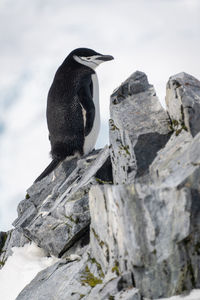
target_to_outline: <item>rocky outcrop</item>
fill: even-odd
[[[106,270],[115,270],[120,274],[131,271],[134,284],[145,296],[151,299],[169,296],[183,292],[199,286],[199,233],[199,215],[200,207],[199,198],[197,193],[193,194],[188,188],[184,186],[180,188],[156,188],[153,186],[143,186],[143,184],[138,183],[134,185],[97,187],[92,188],[91,195],[92,208],[96,216],[101,208],[101,217],[105,222],[105,228],[98,226],[95,222],[91,224],[91,232],[92,236],[91,241],[93,252],[95,259],[101,262]],[[104,203],[99,204],[98,199],[104,199]],[[104,247],[108,251],[103,253]]]
[[[56,169],[55,173],[50,174],[49,176],[38,183],[34,184],[27,192],[26,199],[19,204],[18,209],[18,217],[13,224],[15,228],[24,233],[28,238],[36,243],[50,254],[60,257],[70,248],[76,244],[76,242],[80,243],[80,238],[83,243],[88,241],[88,236],[90,217],[88,202],[88,192],[91,185],[96,183],[95,175],[108,158],[110,150],[106,147],[99,152],[97,151],[79,160],[75,159],[69,161],[65,161]]]
[[[199,120],[200,110],[200,96],[199,92],[200,88],[200,83],[197,79],[192,76],[184,72],[171,77],[170,78],[167,85],[166,98],[166,103],[169,114],[171,118],[171,126],[175,127],[177,134],[183,129],[188,130],[193,137],[200,131],[200,124]]]
[[[18,217],[14,224],[15,228],[7,237],[3,232],[1,236],[1,260],[5,261],[12,252],[11,246],[22,246],[31,240],[51,254],[60,257],[60,261],[40,272],[18,295],[17,300],[70,299],[109,299],[139,300],[146,299],[157,299],[189,291],[194,288],[200,288],[200,131],[198,110],[200,95],[200,82],[190,75],[183,73],[170,77],[167,87],[167,113],[160,105],[154,89],[149,83],[145,74],[137,71],[116,90],[111,97],[110,146],[80,159],[66,160],[51,174],[40,182],[33,185],[27,192],[26,199],[19,204]]]
[[[148,83],[147,77],[144,73],[137,71],[130,76],[111,96],[110,113],[111,117],[110,122],[110,133],[111,155],[114,179],[114,184],[132,183],[135,178],[143,175],[148,172],[149,167],[158,152],[166,143],[170,137],[169,130],[169,118],[166,112],[162,107],[157,97],[153,86]]]

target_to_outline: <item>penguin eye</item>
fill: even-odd
[[[89,57],[85,58],[88,60],[91,60],[91,58]]]

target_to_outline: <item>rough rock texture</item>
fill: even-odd
[[[141,176],[148,172],[149,166],[155,157],[157,152],[166,144],[170,136],[169,131],[169,117],[161,105],[157,97],[153,86],[148,83],[147,76],[142,72],[137,71],[130,76],[111,96],[110,112],[111,116],[110,123],[110,130],[111,156],[113,169],[114,183],[116,184],[131,183],[136,176]]]
[[[45,250],[47,254],[53,254],[61,258],[59,262],[39,273],[18,295],[17,300],[72,299],[97,300],[132,300],[157,299],[187,292],[194,288],[200,288],[200,129],[199,115],[200,82],[188,74],[182,73],[171,77],[167,85],[167,103],[168,113],[160,106],[153,87],[149,84],[145,73],[136,71],[111,95],[110,146],[80,159],[65,160],[52,174],[29,189],[25,200],[20,203],[18,209],[18,218],[14,221],[15,229],[8,233],[0,233],[1,261],[5,261],[12,253],[11,246],[22,246],[31,239]]]
[[[98,262],[99,261],[106,271],[112,270],[121,274],[125,272],[132,272],[133,281],[136,287],[141,291],[143,295],[151,299],[180,293],[187,288],[189,290],[195,287],[200,287],[200,258],[199,254],[200,228],[200,205],[197,192],[193,194],[187,187],[175,188],[156,188],[153,186],[144,186],[139,183],[134,184],[136,185],[118,186],[93,187],[90,193],[91,225],[91,242],[92,254]],[[97,224],[97,219],[99,215],[104,222],[104,226]],[[104,201],[97,201],[100,199]]]
[[[200,110],[200,81],[188,74],[183,72],[178,74],[171,77],[170,78],[167,84],[166,103],[169,114],[172,120],[172,125],[179,133],[182,129],[186,129],[190,132],[193,137],[200,131],[200,124],[199,120]]]
[[[4,249],[7,238],[7,233],[5,232],[0,232],[0,269],[4,264],[6,259],[4,253],[5,253]]]
[[[161,185],[165,187],[179,187],[179,185],[184,184],[191,177],[198,179],[195,174],[198,173],[200,164],[200,133],[193,138],[188,132],[182,131],[179,135],[173,134],[171,138],[164,149],[161,150],[152,164],[151,163],[150,170],[151,176],[156,185]],[[191,179],[190,187],[192,188],[192,186],[196,187],[198,181]]]
[[[94,184],[95,180],[94,176],[107,159],[109,155],[109,149],[107,147],[99,153],[95,152],[90,155],[79,160],[75,159],[63,162],[58,168],[54,174],[51,174],[40,182],[33,185],[27,192],[26,199],[19,204],[18,209],[18,217],[13,224],[17,229],[23,232],[25,236],[32,240],[49,253],[59,257],[82,237],[87,240],[84,234],[89,229],[90,215],[88,205],[88,191],[92,183]]]

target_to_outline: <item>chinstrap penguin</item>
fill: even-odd
[[[67,57],[58,69],[56,73],[48,94],[47,103],[47,109],[46,114],[49,133],[49,138],[51,146],[51,155],[53,160],[49,165],[35,181],[35,182],[39,181],[46,176],[63,160],[67,157],[76,155],[79,156],[85,155],[93,150],[97,139],[100,127],[99,93],[98,82],[97,76],[95,71],[96,67],[102,63],[113,59],[112,55],[103,55],[87,48],[79,48],[72,51]]]

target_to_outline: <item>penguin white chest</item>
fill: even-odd
[[[94,74],[92,74],[93,92],[93,98],[95,109],[95,116],[92,130],[91,131],[85,138],[83,149],[85,155],[89,153],[94,149],[98,136],[100,128],[100,116],[99,97],[99,90],[98,79],[96,73]]]

